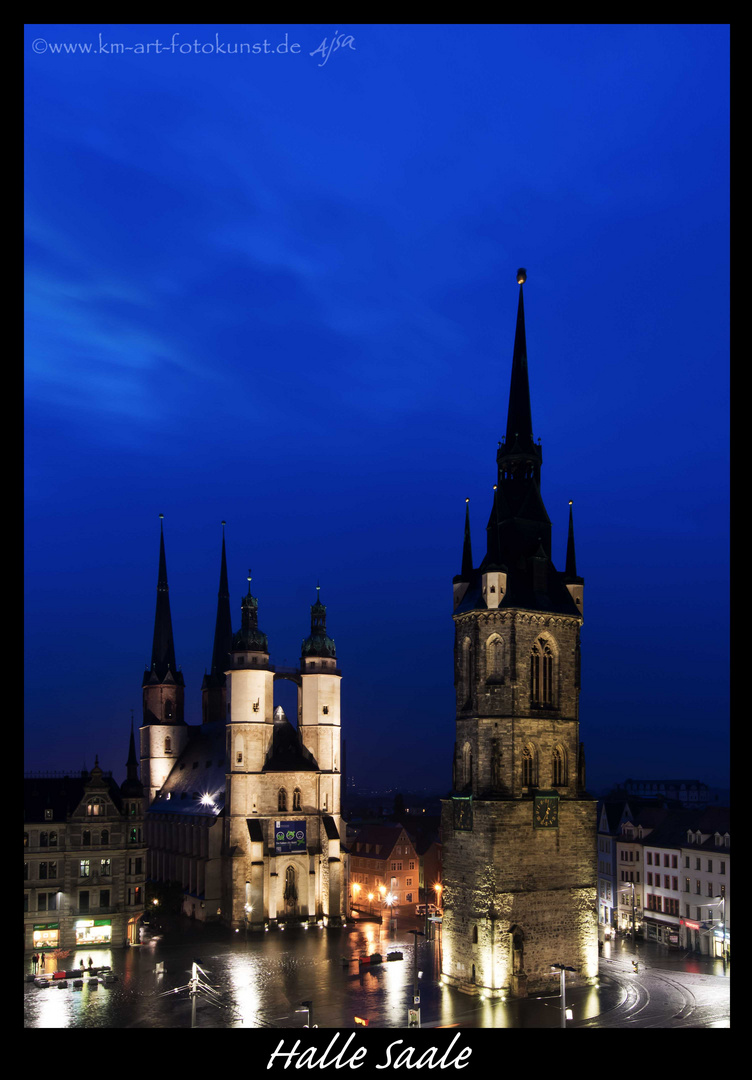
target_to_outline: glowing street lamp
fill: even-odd
[[[440,909],[441,905],[441,895],[443,888],[442,884],[439,882],[434,885],[434,889],[436,893],[436,901],[437,909],[441,910]]]

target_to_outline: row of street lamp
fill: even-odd
[[[382,904],[392,907],[395,903],[393,894],[387,891],[386,886],[382,884],[378,886],[379,899]],[[353,904],[354,908],[358,901],[358,897],[362,887],[357,881],[352,884]],[[436,893],[436,906],[440,909],[441,894],[443,887],[441,883],[436,883],[433,887]],[[375,892],[371,891],[366,894],[369,904],[369,913],[372,913],[372,908],[373,902],[376,897]]]

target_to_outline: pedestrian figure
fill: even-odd
[[[93,961],[90,955],[88,958],[88,968],[90,973],[93,965]]]
[[[81,959],[80,963],[80,967],[82,975],[84,974],[84,967],[85,967],[83,959]]]
[[[32,956],[33,973],[36,974],[39,961],[39,957],[37,953]]]
[[[43,953],[41,953],[39,958],[40,964],[40,971],[44,971],[45,965],[45,958]]]

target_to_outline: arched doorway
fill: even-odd
[[[290,918],[298,915],[298,895],[297,874],[294,866],[288,864],[285,875],[284,895],[283,893],[285,917]]]

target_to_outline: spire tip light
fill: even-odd
[[[517,283],[520,285],[524,284],[526,280],[527,274],[525,268],[520,268],[517,272]]]

